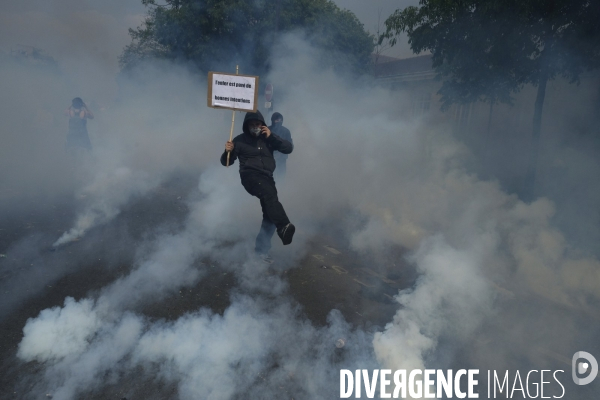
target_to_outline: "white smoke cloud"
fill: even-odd
[[[141,176],[164,177],[180,168],[201,169],[198,198],[189,200],[190,213],[182,231],[160,235],[141,250],[132,272],[80,302],[67,299],[64,307],[46,310],[27,322],[18,355],[23,360],[44,363],[44,387],[58,399],[70,399],[103,386],[106,373],[126,372],[140,366],[159,371],[160,378],[178,385],[178,397],[227,399],[239,396],[274,398],[280,396],[279,387],[296,388],[303,398],[330,398],[336,395],[339,367],[410,369],[423,368],[436,361],[436,348],[443,337],[458,345],[470,340],[498,309],[496,287],[508,287],[518,295],[534,293],[549,301],[570,307],[590,308],[600,295],[597,277],[598,261],[569,251],[568,240],[551,224],[555,206],[545,198],[528,205],[503,192],[497,183],[480,180],[464,168],[469,151],[449,135],[444,126],[433,127],[405,119],[397,113],[402,97],[369,81],[347,81],[339,71],[322,71],[313,63],[312,50],[296,36],[285,38],[270,78],[287,96],[280,102],[286,125],[291,127],[296,149],[288,161],[288,183],[280,197],[299,233],[316,231],[322,221],[344,209],[357,210],[368,222],[346,236],[356,252],[379,251],[392,244],[412,251],[409,260],[421,275],[413,288],[398,293],[399,310],[393,320],[379,333],[351,328],[336,311],[331,313],[328,327],[317,328],[299,313],[281,278],[266,275],[266,267],[250,257],[251,241],[261,219],[257,201],[242,190],[235,168],[206,167],[217,164],[224,140],[208,135],[223,128],[209,111],[192,114],[193,105],[170,99],[188,111],[171,119],[169,113],[155,120],[138,117],[149,109],[126,108],[115,113],[117,120],[135,119],[137,129],[124,134],[118,143],[128,163],[107,171],[114,177],[121,171],[127,178],[115,184],[93,184],[97,199],[106,199],[116,211],[136,195],[142,195],[157,184],[129,185]],[[201,285],[207,266],[197,261],[208,256],[239,280],[223,315],[200,309],[168,322],[148,320],[138,311],[143,304],[158,302],[182,288]],[[186,100],[186,77],[168,77],[158,88],[177,82]],[[336,362],[335,342],[342,337],[347,343]],[[290,265],[303,254],[297,241],[295,251],[289,251]],[[73,345],[51,348],[50,342],[65,343],[62,338],[71,338]],[[509,321],[522,322],[522,314],[509,314]],[[44,331],[54,332],[54,341],[45,340]],[[191,167],[183,161],[197,160]],[[174,136],[164,136],[168,127]]]
[[[83,188],[80,195],[90,204],[85,207],[83,212],[78,215],[73,228],[63,234],[52,246],[56,247],[80,238],[91,228],[105,223],[118,215],[120,208],[128,202],[134,196],[144,194],[158,185],[161,181],[156,177],[150,177],[144,171],[136,173],[125,167],[119,167],[105,174],[98,173],[91,184]]]
[[[21,344],[18,356],[26,361],[36,360],[40,362],[51,360],[60,360],[70,355],[83,352],[88,345],[88,341],[99,327],[97,315],[93,309],[94,303],[91,299],[84,299],[80,302],[76,302],[73,298],[67,297],[63,308],[56,307],[42,311],[38,318],[28,323],[24,329],[24,339]]]

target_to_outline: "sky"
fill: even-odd
[[[32,46],[43,50],[59,62],[61,69],[71,76],[77,87],[75,90],[86,93],[94,89],[96,97],[102,102],[110,101],[114,97],[116,89],[113,76],[118,72],[118,57],[130,40],[128,29],[137,27],[143,19],[144,8],[138,0],[119,1],[113,0],[100,2],[61,0],[26,0],[18,2],[5,2],[0,17],[0,51],[8,53],[19,45]],[[97,82],[110,82],[98,93]]]
[[[366,30],[375,34],[378,30],[383,31],[385,26],[385,19],[396,10],[405,8],[405,7],[418,5],[418,0],[333,0],[340,8],[347,9],[353,12],[363,24]],[[399,40],[397,45],[391,48],[386,49],[383,54],[391,57],[406,58],[413,56],[406,40]]]

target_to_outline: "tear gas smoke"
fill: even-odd
[[[147,193],[152,188],[156,187],[159,182],[158,178],[153,178],[142,172],[136,176],[129,168],[121,167],[109,172],[110,175],[98,174],[94,177],[95,181],[83,188],[80,196],[89,201],[89,205],[87,205],[82,213],[78,215],[73,228],[63,234],[53,245],[53,248],[80,238],[90,229],[98,225],[106,222],[115,217],[118,213],[120,208],[129,201],[131,196],[138,194],[138,195]]]
[[[296,398],[332,398],[337,395],[339,369],[374,368],[413,369],[455,362],[444,358],[446,349],[460,349],[483,335],[495,338],[502,333],[488,331],[489,322],[500,314],[505,324],[523,326],[525,331],[543,327],[548,318],[524,313],[517,307],[506,306],[501,294],[510,290],[516,298],[534,295],[549,309],[558,305],[584,314],[593,311],[600,294],[599,261],[573,251],[568,239],[551,223],[556,206],[545,197],[529,205],[502,191],[498,182],[484,181],[466,169],[470,150],[449,135],[446,126],[405,119],[397,109],[408,101],[404,94],[379,87],[369,80],[349,80],[340,71],[322,70],[315,63],[315,52],[296,34],[283,37],[268,80],[282,90],[281,110],[293,132],[295,147],[281,199],[299,232],[318,232],[324,223],[344,224],[351,217],[340,214],[339,209],[354,209],[366,222],[345,235],[356,252],[379,251],[393,245],[407,249],[420,275],[416,285],[394,297],[400,306],[393,320],[377,331],[351,327],[337,310],[330,312],[327,326],[317,327],[302,315],[282,279],[266,275],[266,268],[252,258],[250,241],[260,220],[258,207],[239,185],[237,171],[217,165],[226,137],[227,126],[201,104],[205,87],[186,73],[163,74],[162,67],[144,72],[155,80],[155,87],[131,90],[131,98],[112,113],[107,141],[99,146],[100,153],[81,192],[90,197],[71,230],[59,242],[113,218],[134,196],[143,196],[172,174],[182,170],[200,171],[199,196],[188,200],[190,212],[181,230],[161,234],[140,245],[132,271],[84,299],[66,298],[62,307],[48,308],[26,322],[17,355],[22,361],[39,363],[44,375],[32,391],[52,393],[55,399],[73,399],[138,371],[177,386],[177,395],[182,399],[281,398],[283,388]],[[160,301],[184,288],[201,287],[210,267],[197,261],[209,257],[238,278],[223,316],[203,308],[164,322],[143,316],[143,305]],[[556,330],[570,337],[519,337],[521,350],[531,345],[568,352],[572,342],[589,343],[565,324]],[[511,343],[481,344],[466,361],[477,364],[494,351],[501,370],[513,357]],[[174,85],[171,112],[153,113],[166,103],[146,95]],[[292,267],[307,251],[301,235],[285,264]],[[536,359],[531,349],[520,356],[526,359]]]

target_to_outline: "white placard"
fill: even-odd
[[[221,73],[209,72],[208,107],[223,108],[244,111],[256,111],[257,107],[256,100],[257,96],[258,76],[252,76],[227,74]]]

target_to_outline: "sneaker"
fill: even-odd
[[[292,241],[293,236],[295,232],[295,227],[292,223],[288,223],[285,227],[282,228],[277,232],[282,241],[283,245],[287,245],[291,243]]]
[[[256,260],[260,261],[266,264],[273,264],[275,260],[267,253],[263,253],[255,252]]]
[[[275,260],[270,256],[269,255],[265,255],[261,257],[264,263],[269,264],[273,264]]]

